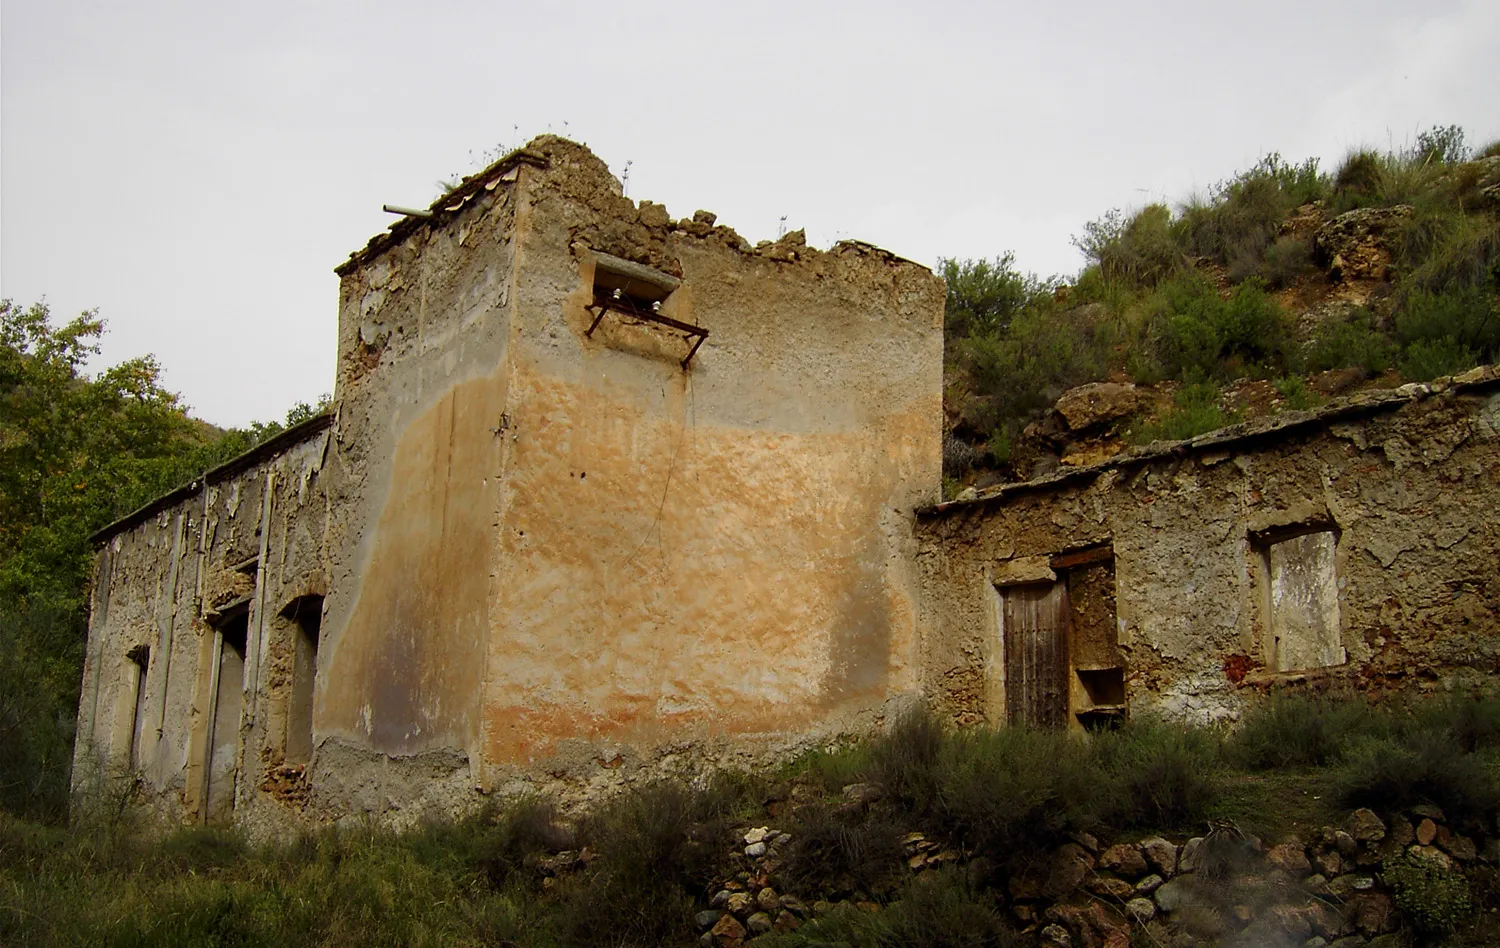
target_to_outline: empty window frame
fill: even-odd
[[[1266,665],[1277,673],[1342,665],[1348,659],[1342,641],[1336,562],[1338,538],[1335,530],[1324,527],[1284,529],[1255,538],[1262,589],[1261,594]]]
[[[223,614],[216,624],[213,684],[212,717],[209,723],[208,769],[205,818],[210,822],[229,823],[232,819],[235,802],[235,789],[240,753],[240,737],[249,613],[247,600]]]
[[[1072,638],[1070,649],[1072,700],[1071,706],[1076,722],[1089,730],[1117,726],[1126,714],[1125,663],[1119,645],[1119,630],[1117,618],[1115,564],[1112,544],[1101,544],[1054,555],[1049,564],[1067,586]]]
[[[663,305],[681,283],[676,277],[647,266],[607,254],[595,253],[594,258],[594,272],[592,290],[593,301],[588,307],[595,316],[585,335],[591,338],[606,315],[612,312],[626,320],[659,325],[681,334],[690,347],[680,363],[685,370],[709,333],[707,329],[663,315]]]
[[[132,693],[132,715],[129,740],[128,764],[131,770],[140,770],[144,748],[144,736],[143,729],[146,725],[145,705],[147,696],[146,682],[150,661],[150,647],[138,644],[127,653],[126,673],[128,677],[127,683]]]
[[[312,719],[318,648],[324,599],[321,595],[310,595],[297,598],[282,614],[292,621],[292,671],[285,740],[285,763],[293,765],[305,765],[310,759],[313,747]]]

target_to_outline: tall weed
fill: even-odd
[[[1389,711],[1352,698],[1330,699],[1294,695],[1273,697],[1271,701],[1247,714],[1238,727],[1228,738],[1226,748],[1229,758],[1238,765],[1251,770],[1272,770],[1326,766],[1341,760],[1354,742],[1364,739],[1389,737],[1397,726]]]

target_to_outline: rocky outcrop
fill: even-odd
[[[1070,431],[1078,432],[1131,415],[1141,407],[1142,401],[1141,395],[1133,383],[1105,382],[1096,382],[1079,386],[1064,392],[1053,406]]]
[[[1384,280],[1388,278],[1392,260],[1391,241],[1394,230],[1412,216],[1413,208],[1407,204],[1386,208],[1360,208],[1341,214],[1318,229],[1313,240],[1315,259],[1326,268],[1333,279],[1346,282],[1354,280]]]

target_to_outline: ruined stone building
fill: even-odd
[[[408,216],[342,263],[336,385],[331,409],[100,532],[74,770],[79,787],[100,773],[134,772],[143,799],[166,819],[235,822],[256,830],[369,814],[398,821],[527,787],[578,795],[703,761],[733,764],[874,726],[900,702],[922,698],[959,721],[1104,726],[1134,708],[1230,718],[1270,682],[1337,676],[1367,681],[1495,671],[1500,530],[1490,512],[1500,497],[1500,383],[1489,371],[1125,455],[956,503],[940,504],[944,286],[927,269],[855,241],[817,252],[796,233],[753,248],[705,211],[674,222],[661,205],[628,200],[603,163],[579,145],[545,136],[467,180],[422,215]]]

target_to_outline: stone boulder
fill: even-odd
[[[1133,383],[1095,382],[1076,387],[1063,393],[1054,406],[1055,411],[1061,416],[1070,431],[1076,432],[1107,423],[1134,413],[1141,407],[1142,397]]]
[[[1367,808],[1359,808],[1349,817],[1348,831],[1355,840],[1367,842],[1378,842],[1384,839],[1387,833],[1387,827],[1373,811]]]
[[[720,918],[716,924],[709,930],[710,943],[728,948],[735,948],[742,944],[747,934],[747,930],[734,916],[726,914]]]
[[[1151,837],[1141,842],[1140,846],[1142,854],[1153,869],[1162,876],[1169,878],[1177,871],[1178,847],[1174,844],[1160,837]]]
[[[1098,859],[1099,868],[1115,872],[1124,879],[1133,881],[1148,874],[1147,860],[1135,846],[1127,844],[1118,844],[1108,848],[1101,853]]]

